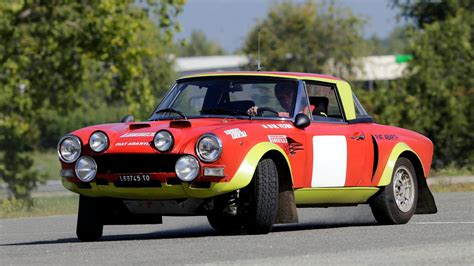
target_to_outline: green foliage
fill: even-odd
[[[332,4],[326,5],[320,4],[315,1],[306,1],[302,3],[295,3],[291,1],[283,1],[274,5],[269,12],[264,20],[260,22],[252,29],[247,38],[243,50],[251,58],[248,69],[256,69],[258,32],[260,29],[261,41],[261,59],[264,70],[271,70],[326,73],[349,77],[346,69],[352,69],[353,59],[361,54],[364,47],[361,31],[364,21],[353,14],[350,10],[337,7]]]
[[[36,184],[38,177],[31,169],[31,161],[25,153],[38,145],[40,139],[54,131],[58,133],[52,124],[58,122],[58,118],[78,110],[96,110],[104,103],[122,106],[139,118],[145,117],[152,108],[171,81],[173,75],[172,64],[167,54],[172,38],[172,34],[178,26],[175,22],[175,17],[182,7],[184,0],[149,0],[143,7],[137,6],[133,0],[88,1],[11,1],[0,0],[0,111],[0,149],[4,152],[0,160],[0,178],[7,182],[14,193],[14,197],[27,197],[29,192]],[[153,15],[158,26],[149,17]],[[62,129],[75,127],[70,124]],[[90,119],[93,115],[82,118]]]
[[[213,41],[209,40],[203,32],[199,30],[194,30],[189,38],[189,42],[183,43],[178,51],[178,56],[184,57],[201,56],[222,55],[226,54],[225,53],[224,49],[217,43]]]
[[[461,9],[473,12],[474,8],[474,2],[471,0],[419,0],[415,1],[399,0],[391,0],[392,6],[400,9],[402,17],[413,20],[413,21],[417,27],[422,28],[432,23],[442,21],[448,18],[456,16],[456,13]]]
[[[387,38],[383,39],[376,36],[373,36],[367,40],[368,44],[367,43],[368,47],[366,51],[366,55],[385,55],[404,54],[406,51],[409,38],[407,27],[401,26],[395,28]]]
[[[415,130],[429,137],[435,145],[435,167],[441,167],[447,164],[455,164],[459,166],[474,165],[474,109],[474,60],[473,39],[474,19],[473,10],[454,5],[449,7],[450,11],[439,20],[424,25],[424,29],[412,29],[408,52],[414,56],[406,73],[406,78],[390,83],[388,87],[378,89],[372,94],[367,93],[363,95],[364,101],[374,113],[378,114],[378,121],[401,126]],[[444,1],[448,5],[453,5],[453,1]]]

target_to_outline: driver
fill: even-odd
[[[295,92],[294,85],[293,83],[283,82],[275,85],[274,92],[276,97],[281,105],[285,111],[283,112],[278,112],[278,116],[281,117],[290,117],[290,113]],[[254,106],[246,110],[248,114],[253,116],[257,115],[258,111],[258,106]]]

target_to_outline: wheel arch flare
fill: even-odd
[[[214,196],[237,190],[245,187],[251,182],[259,162],[263,158],[268,157],[277,159],[280,162],[286,162],[291,180],[293,179],[289,160],[282,148],[273,143],[267,142],[260,142],[252,147],[247,153],[239,167],[230,182],[225,182],[213,183],[210,190],[201,190],[185,189],[187,194],[192,197],[196,197],[200,198]],[[208,193],[212,193],[214,195],[209,195]]]
[[[400,142],[393,148],[385,167],[381,178],[377,185],[380,187],[390,185],[391,181],[395,164],[398,158],[407,158],[412,164],[415,170],[416,178],[418,185],[418,202],[416,207],[415,214],[432,214],[437,212],[437,208],[432,194],[428,187],[425,175],[425,170],[422,161],[417,153],[411,149],[406,143]]]

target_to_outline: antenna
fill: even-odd
[[[260,29],[258,29],[258,50],[257,65],[257,71],[261,71],[262,69],[261,65],[260,52]]]

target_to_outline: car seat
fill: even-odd
[[[327,97],[317,96],[311,96],[310,98],[309,96],[310,105],[314,105],[315,107],[313,111],[312,112],[313,115],[319,116],[323,116],[327,117],[327,113],[329,100]]]

